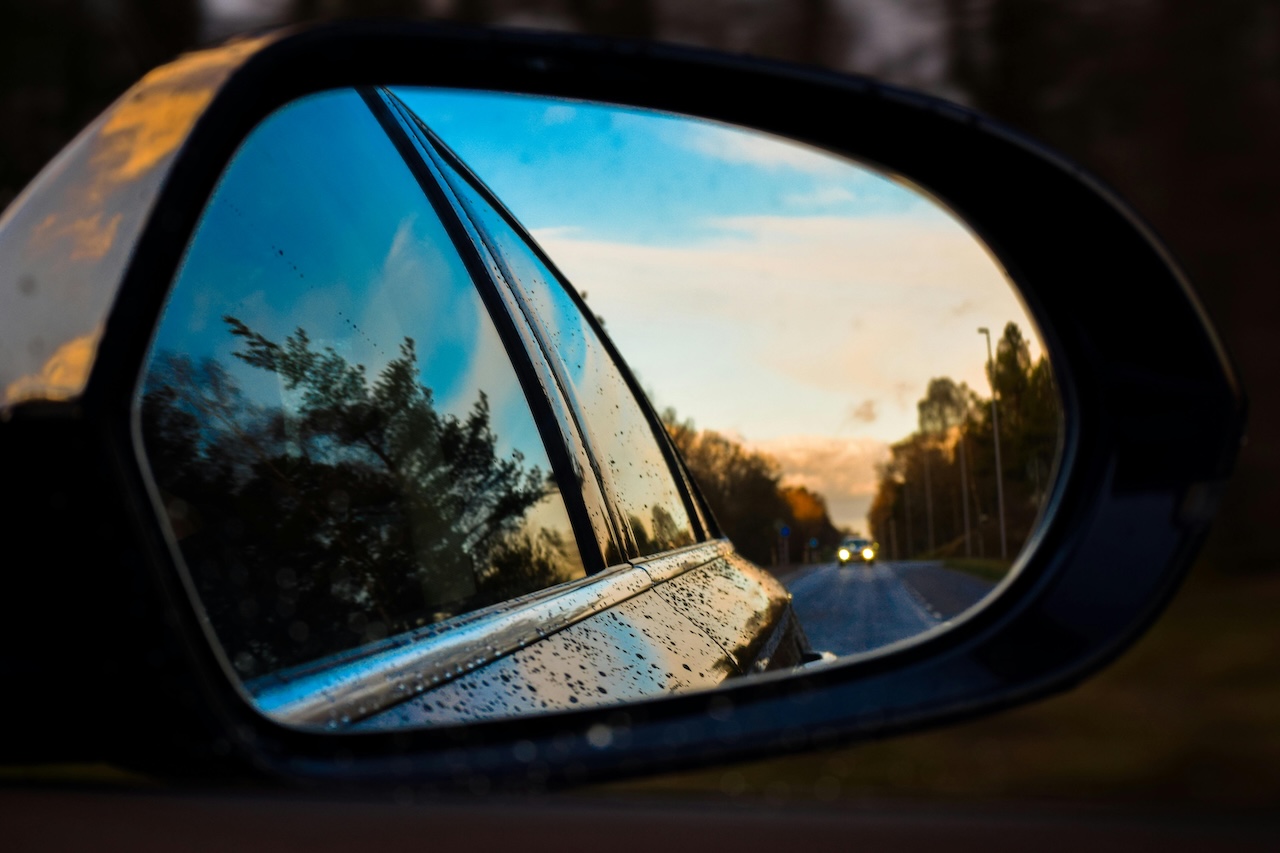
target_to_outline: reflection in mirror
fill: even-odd
[[[713,687],[735,677],[790,669],[883,649],[947,627],[998,592],[1036,527],[1055,479],[1062,419],[1058,392],[1035,326],[997,262],[962,224],[925,195],[855,163],[764,134],[664,114],[530,97],[409,88],[325,93],[288,105],[256,128],[227,167],[191,240],[152,344],[136,404],[140,444],[162,521],[226,666],[261,712],[287,725],[344,730],[428,725],[577,708]]]
[[[869,651],[932,629],[981,601],[1007,575],[1034,527],[1052,484],[1061,426],[1060,400],[1035,325],[997,262],[967,228],[933,200],[882,175],[811,148],[755,132],[667,115],[549,99],[418,89],[397,93],[511,210],[583,296],[640,379],[735,550],[782,579],[813,648],[841,655]]]

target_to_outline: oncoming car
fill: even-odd
[[[867,538],[856,537],[843,540],[837,548],[837,560],[842,567],[854,562],[859,562],[865,565],[870,565],[874,563],[878,555],[879,545]]]

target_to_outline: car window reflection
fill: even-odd
[[[584,571],[564,506],[526,399],[485,308],[433,208],[359,96],[350,90],[306,98],[275,114],[251,135],[227,169],[193,237],[153,344],[138,405],[141,441],[174,537],[213,629],[236,670],[247,678],[315,660],[580,576]]]

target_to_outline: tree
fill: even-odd
[[[776,541],[776,526],[788,520],[789,508],[779,491],[780,471],[775,460],[761,453],[749,451],[740,444],[715,431],[698,431],[691,421],[680,421],[674,410],[669,408],[662,414],[669,434],[708,503],[724,534],[733,541],[737,550],[750,560],[763,564],[772,563]]]
[[[932,378],[918,404],[918,431],[891,446],[891,459],[879,469],[879,486],[868,517],[874,536],[899,556],[971,554],[976,540],[979,553],[997,553],[996,542],[989,542],[997,521],[982,515],[983,500],[990,506],[996,491],[993,424],[989,404],[965,385],[946,377]],[[1006,324],[989,372],[999,398],[1003,477],[1006,495],[1009,542],[1014,554],[1026,539],[1050,488],[1061,420],[1059,397],[1047,359],[1032,362],[1028,341],[1015,323]]]
[[[273,342],[234,317],[225,317],[230,333],[241,342],[234,357],[249,367],[278,376],[289,405],[268,406],[248,400],[224,364],[169,354],[155,358],[147,376],[141,420],[148,460],[170,511],[173,529],[211,622],[237,669],[247,676],[306,661],[540,588],[563,578],[566,547],[552,532],[526,529],[525,516],[555,488],[548,476],[516,454],[499,457],[487,399],[482,392],[465,418],[437,413],[430,389],[420,383],[414,341],[406,337],[398,354],[373,381],[332,349],[317,350],[301,328],[282,343]]]
[[[839,532],[831,522],[822,496],[802,487],[781,485],[782,476],[777,461],[765,454],[749,450],[740,443],[714,431],[696,429],[692,421],[679,419],[674,409],[667,408],[662,417],[667,430],[725,535],[733,542],[738,552],[754,562],[765,565],[794,555],[777,555],[778,529],[785,525],[804,541],[817,538],[820,548],[833,548],[840,538]]]
[[[787,505],[792,537],[811,550],[834,549],[844,536],[835,526],[830,519],[825,498],[820,494],[800,485],[781,486],[780,492]],[[816,549],[810,548],[810,542],[817,542]]]
[[[925,396],[918,403],[919,426],[922,432],[936,438],[946,437],[954,427],[959,426],[966,421],[972,404],[973,394],[965,383],[957,383],[948,377],[939,377],[931,380],[927,388]]]
[[[1003,426],[1012,434],[1018,434],[1024,426],[1019,422],[1024,413],[1025,403],[1024,398],[1027,393],[1033,366],[1028,343],[1015,323],[1009,322],[1006,326],[997,344],[994,360],[988,367],[988,375],[1002,413]]]
[[[957,384],[948,377],[931,379],[925,397],[918,402],[918,420],[920,432],[926,442],[922,452],[924,478],[928,550],[932,551],[936,547],[931,457],[935,455],[938,442],[947,438],[953,427],[958,426],[967,419],[969,399],[966,386]]]

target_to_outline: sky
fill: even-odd
[[[886,457],[888,444],[909,435],[917,426],[916,404],[931,378],[947,375],[986,394],[985,342],[976,329],[987,325],[996,336],[1008,321],[1018,322],[1039,354],[1034,327],[998,263],[962,224],[931,200],[899,181],[835,156],[769,135],[677,116],[553,99],[410,88],[396,93],[490,186],[585,297],[659,409],[670,406],[700,427],[729,434],[779,459],[787,480],[825,494],[834,522],[861,529],[875,486],[875,464]]]

